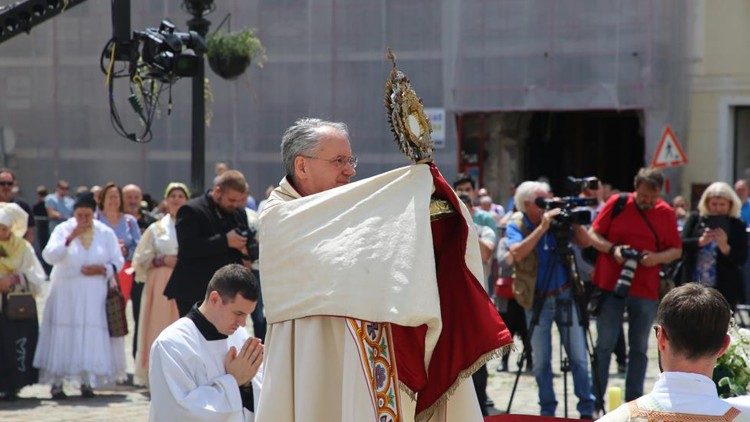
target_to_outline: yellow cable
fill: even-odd
[[[108,67],[107,73],[105,81],[105,88],[110,83],[114,62],[116,43],[113,43],[110,58],[110,63]]]
[[[65,12],[65,11],[67,8],[69,4],[69,0],[64,0],[63,10],[62,8],[61,13]]]

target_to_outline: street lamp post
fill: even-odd
[[[191,188],[194,193],[203,193],[205,186],[205,133],[206,129],[205,118],[205,61],[203,52],[195,52],[199,58],[198,67],[192,81],[192,110],[191,139]],[[203,16],[213,10],[213,0],[183,0],[183,8],[194,17],[187,22],[189,30],[197,32],[205,38],[207,35],[210,22]]]

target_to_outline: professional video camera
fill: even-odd
[[[599,181],[597,177],[593,176],[578,178],[572,176],[568,176],[567,181],[568,186],[570,191],[571,191],[575,194],[582,192],[587,189],[592,190],[597,190],[599,187]]]
[[[616,297],[625,298],[629,295],[629,290],[639,261],[641,260],[642,256],[641,252],[632,248],[620,247],[620,253],[624,260],[624,264],[616,284],[613,292]]]
[[[134,32],[134,39],[141,44],[140,56],[145,64],[151,67],[150,76],[163,82],[171,82],[180,77],[190,77],[195,75],[201,60],[195,53],[203,53],[207,51],[206,43],[203,37],[193,30],[186,33],[175,31],[175,25],[168,20],[163,20],[158,29],[154,28]]]
[[[247,255],[243,255],[243,258],[248,260],[255,261],[259,258],[259,244],[257,240],[257,233],[254,229],[246,227],[238,227],[234,229],[236,233],[246,238],[246,246],[248,253]]]
[[[538,207],[548,210],[558,208],[562,211],[554,218],[552,226],[559,225],[567,226],[574,224],[586,225],[591,224],[591,214],[589,210],[577,210],[574,208],[596,206],[597,202],[597,198],[566,197],[556,199],[552,199],[536,198],[535,203]]]

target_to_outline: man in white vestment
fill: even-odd
[[[216,271],[208,285],[204,301],[200,306],[196,304],[188,314],[169,326],[158,336],[151,349],[149,375],[151,402],[149,420],[154,421],[254,421],[254,404],[258,402],[262,382],[262,372],[263,346],[258,338],[250,338],[244,328],[247,318],[255,308],[259,292],[259,288],[251,271],[239,264],[229,264]]]
[[[715,385],[711,377],[717,360],[729,348],[730,338],[727,333],[732,312],[728,303],[717,290],[693,282],[671,290],[662,300],[657,311],[656,323],[654,327],[658,348],[661,373],[651,392],[631,402],[624,404],[599,420],[604,421],[703,421],[750,421],[749,415],[719,398]]]
[[[434,166],[423,164],[405,167],[350,184],[357,164],[345,124],[312,119],[300,119],[284,133],[281,146],[286,176],[270,196],[260,215],[260,268],[268,327],[263,388],[257,410],[257,420],[277,422],[314,421],[482,421],[470,375],[512,341],[478,280],[483,278],[476,232],[469,225],[471,217]],[[462,229],[463,245],[452,254],[460,264],[446,267],[461,273],[441,285],[438,281],[435,242],[462,243],[447,233],[456,228]],[[437,187],[433,180],[438,175],[442,194],[452,195],[447,230],[442,238],[431,233],[431,194]],[[451,308],[458,317],[440,317]],[[442,293],[452,288],[457,292],[455,296]],[[455,299],[443,304],[441,297]]]

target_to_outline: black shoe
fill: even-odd
[[[84,398],[93,398],[96,396],[92,388],[88,385],[82,385],[81,388],[81,396]]]
[[[583,420],[593,420],[593,417],[590,415],[581,415],[580,419]]]
[[[485,407],[494,408],[495,403],[494,402],[491,398],[487,397],[487,398],[485,401]]]
[[[62,386],[53,386],[51,389],[51,395],[53,400],[62,400],[67,399],[67,396],[63,390]]]
[[[617,366],[618,374],[625,374],[627,371],[627,364],[625,363],[621,363],[623,364],[618,363]]]
[[[16,391],[10,391],[8,392],[4,392],[2,395],[0,400],[8,402],[13,402],[18,400],[18,396]]]

